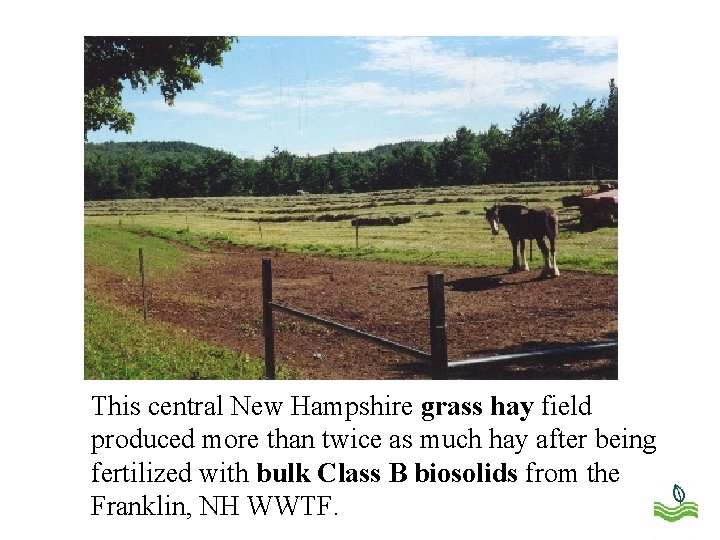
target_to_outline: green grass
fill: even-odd
[[[181,330],[157,321],[143,322],[140,311],[110,305],[103,297],[103,291],[91,291],[85,298],[85,379],[261,379],[264,375],[264,366],[261,360],[224,348],[218,347],[190,338]],[[146,277],[151,281],[200,263],[179,245],[184,244],[200,249],[210,249],[207,238],[181,230],[155,228],[149,231],[136,226],[114,224],[110,226],[85,225],[85,264],[90,267],[100,267],[114,274],[137,277],[139,273],[138,248],[142,247],[146,266]],[[278,378],[297,378],[296,374],[280,368],[277,374]],[[226,240],[221,234],[210,239]]]
[[[143,256],[145,263],[146,277],[180,270],[190,259],[187,253],[179,247],[160,238],[150,235],[143,235],[137,227],[127,228],[117,226],[105,227],[86,225],[84,233],[85,265],[102,267],[114,273],[126,276],[139,276],[139,248],[143,248]]]
[[[560,211],[562,224],[557,246],[559,267],[563,269],[609,274],[617,274],[617,227],[584,233],[576,232],[578,213],[576,208],[563,208],[560,201],[563,196],[579,193],[588,183],[569,184],[548,183],[441,188],[340,195],[313,195],[305,197],[242,197],[92,202],[86,204],[86,225],[117,225],[119,220],[157,235],[201,249],[212,249],[207,238],[265,249],[272,248],[302,253],[394,262],[420,262],[445,266],[461,265],[478,266],[510,266],[511,249],[505,233],[493,238],[484,217],[484,207],[509,198],[516,198],[529,204],[546,204]],[[331,213],[360,216],[410,215],[411,223],[395,226],[360,226],[359,249],[355,248],[355,228],[350,225],[349,218],[341,221],[313,221]],[[539,268],[542,263],[540,251],[534,246],[531,268]],[[288,218],[285,222],[256,222],[263,218]]]
[[[262,379],[264,375],[264,366],[261,360],[223,348],[207,344],[188,337],[181,331],[155,321],[143,322],[142,315],[131,310],[109,307],[90,295],[85,296],[85,351],[84,366],[86,379]],[[298,378],[296,373],[280,367],[277,374],[280,379]]]

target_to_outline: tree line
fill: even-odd
[[[462,126],[441,142],[412,141],[382,146],[363,152],[332,152],[325,155],[301,157],[276,147],[263,159],[241,159],[230,153],[182,142],[85,143],[85,200],[136,198],[252,195],[288,195],[303,191],[313,193],[335,193],[360,192],[388,189],[545,180],[562,181],[593,179],[616,179],[618,172],[618,88],[611,79],[608,95],[599,102],[588,100],[582,105],[574,105],[568,117],[560,108],[543,104],[519,113],[511,129],[504,131],[492,124],[486,131],[475,132]]]

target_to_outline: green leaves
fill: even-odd
[[[150,84],[159,83],[160,90],[167,104],[172,105],[177,94],[193,88],[203,80],[199,68],[204,63],[215,66],[222,65],[222,54],[229,51],[236,38],[226,37],[84,37],[85,140],[89,131],[95,131],[106,125],[116,131],[130,132],[136,116],[121,107],[122,81],[128,81],[133,89],[141,88],[145,92]]]
[[[99,130],[104,124],[116,132],[120,131],[129,132],[135,120],[135,115],[125,110],[121,107],[121,99],[119,94],[112,91],[108,91],[104,86],[100,86],[87,91],[84,98],[85,108],[84,116],[85,130],[85,137],[89,131]]]

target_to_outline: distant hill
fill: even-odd
[[[112,161],[130,158],[143,161],[176,157],[181,155],[197,157],[212,154],[231,154],[231,153],[192,143],[180,141],[143,141],[141,142],[119,142],[85,143],[85,152],[86,158],[92,158],[96,156],[101,156]],[[366,157],[372,160],[385,156],[390,156],[395,147],[403,146],[412,151],[416,146],[438,147],[441,142],[427,142],[410,140],[402,142],[383,144],[367,150],[353,151],[331,152],[338,155]],[[317,155],[312,157],[321,158],[327,158],[331,153]]]
[[[131,154],[136,157],[153,158],[162,158],[169,157],[173,154],[196,155],[205,155],[213,153],[227,153],[222,151],[192,143],[180,141],[145,141],[141,142],[115,142],[93,143],[85,143],[85,153],[93,155],[102,155],[107,158],[111,159],[115,157],[126,156]]]
[[[85,177],[85,200],[148,197],[166,197],[212,195],[216,196],[230,194],[234,186],[239,185],[237,159],[233,154],[192,143],[177,141],[164,142],[145,141],[131,142],[86,143],[84,149]]]

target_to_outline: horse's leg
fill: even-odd
[[[553,211],[548,222],[548,230],[547,235],[550,242],[550,268],[551,276],[556,277],[560,275],[556,260],[556,254],[555,243],[558,232],[558,217]]]
[[[556,261],[555,236],[551,235],[549,238],[550,244],[550,271],[552,276],[555,277],[559,276],[560,274]]]
[[[544,260],[544,264],[539,277],[543,278],[548,277],[552,275],[551,273],[549,257],[549,251],[545,243],[543,235],[536,238],[538,246],[542,253]]]
[[[519,270],[518,245],[518,239],[514,237],[511,237],[510,240],[512,244],[513,252],[513,262],[512,266],[509,270],[510,273],[518,272]]]
[[[525,239],[521,237],[520,242],[520,252],[519,271],[525,271],[530,270],[525,256]]]

